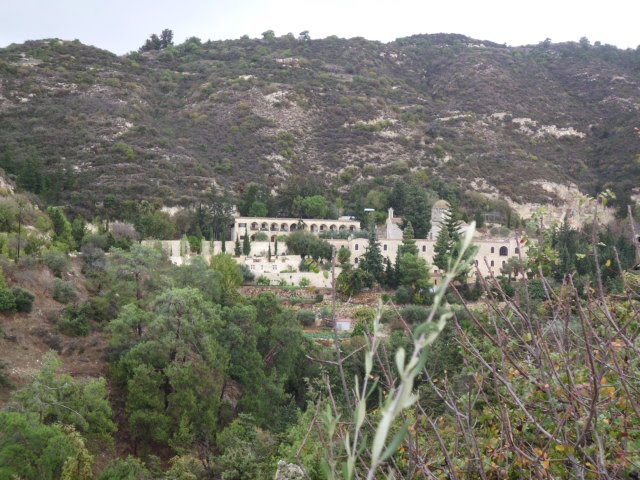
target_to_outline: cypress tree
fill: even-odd
[[[378,283],[383,284],[384,282],[384,269],[383,258],[374,225],[369,228],[369,243],[363,256],[360,266],[361,269],[371,274]]]
[[[278,253],[278,239],[276,235],[274,246],[274,253],[277,257]]]
[[[242,252],[240,243],[239,238],[240,237],[236,236],[234,251],[235,258],[240,256]]]
[[[272,254],[271,251],[271,247],[270,242],[268,247],[267,258],[270,263]]]
[[[247,231],[245,228],[245,235],[243,241],[242,249],[242,253],[246,256],[250,255],[251,250],[251,246],[249,236]]]

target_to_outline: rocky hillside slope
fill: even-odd
[[[574,183],[589,194],[607,186],[626,196],[640,180],[640,50],[623,50],[586,42],[510,48],[457,35],[419,35],[384,44],[359,38],[345,40],[334,37],[305,41],[289,36],[268,40],[247,39],[201,43],[197,38],[159,52],[136,53],[121,57],[80,43],[55,40],[35,41],[0,49],[0,164],[22,184],[52,202],[68,202],[90,209],[112,192],[128,198],[157,197],[166,205],[186,204],[211,186],[240,188],[250,180],[278,187],[294,174],[315,174],[336,189],[364,176],[392,177],[423,169],[428,173],[521,201],[544,201],[554,197],[539,182]]]

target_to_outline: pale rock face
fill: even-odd
[[[283,462],[281,459],[278,463],[277,472],[276,470],[275,480],[303,480],[305,477],[303,469],[299,466],[295,464]]]

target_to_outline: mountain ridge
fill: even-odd
[[[345,40],[335,37],[306,41],[287,36],[269,40],[243,39],[202,43],[197,38],[164,50],[120,56],[75,42],[33,41],[0,49],[0,165],[22,185],[44,195],[47,201],[93,211],[110,193],[129,199],[154,198],[163,205],[188,205],[211,187],[241,190],[246,183],[256,181],[277,189],[297,175],[317,177],[336,196],[360,179],[382,178],[384,182],[420,172],[464,185],[488,185],[487,189],[518,202],[551,202],[560,200],[534,182],[544,181],[564,185],[574,184],[587,194],[611,187],[624,202],[640,179],[640,139],[636,129],[640,122],[640,51],[580,42],[511,47],[451,34],[415,35],[384,44],[359,38]],[[26,173],[42,170],[41,179],[21,179]]]

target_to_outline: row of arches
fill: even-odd
[[[307,230],[312,232],[333,231],[346,231],[344,230],[355,231],[355,225],[346,226],[348,225],[326,224],[319,224],[314,223],[307,226],[307,224],[298,222],[294,223],[272,223],[264,222],[262,223],[254,222],[250,224],[250,230],[255,231],[259,230],[262,231],[281,231],[286,232],[300,230]]]

